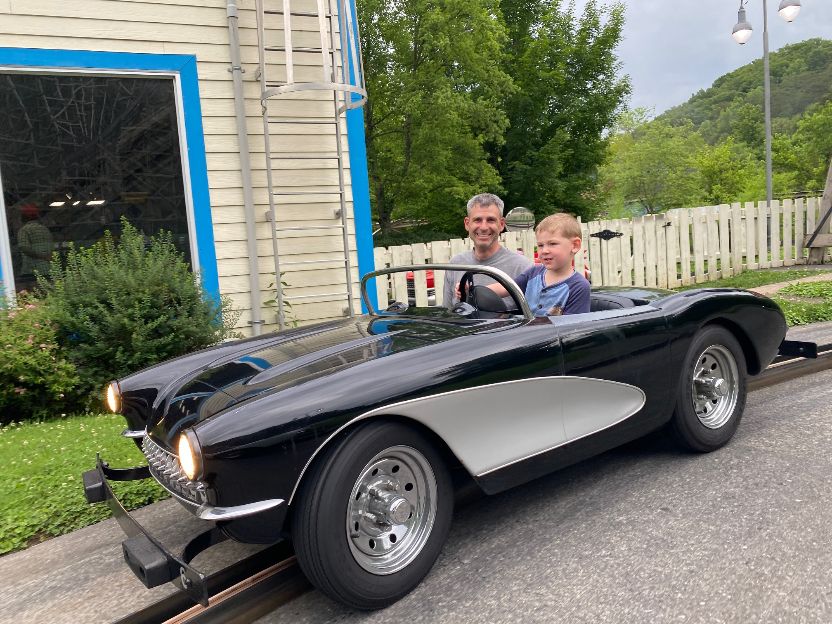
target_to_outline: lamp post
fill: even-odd
[[[770,206],[773,193],[772,187],[771,120],[771,105],[769,59],[768,36],[767,4],[766,0],[762,0],[763,8],[763,46],[765,141],[766,181],[766,194],[767,206]],[[753,30],[751,24],[747,21],[745,7],[749,0],[740,0],[740,5],[738,13],[738,19],[732,31],[732,36],[739,44],[743,45],[750,39]],[[788,22],[793,22],[800,10],[801,4],[799,0],[781,0],[778,11],[781,17]]]

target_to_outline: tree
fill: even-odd
[[[799,190],[814,191],[824,189],[829,163],[832,156],[832,101],[821,106],[817,106],[810,110],[798,123],[797,129],[791,140],[792,156],[790,160]]]
[[[713,147],[705,145],[693,160],[697,170],[700,188],[702,189],[704,202],[710,205],[734,202],[741,196],[747,187],[749,179],[754,176],[759,164],[754,158],[745,144],[735,142],[732,136],[721,143]]]
[[[690,122],[680,126],[673,126],[663,121],[655,120],[637,128],[631,132],[618,135],[613,139],[609,159],[601,171],[601,179],[609,194],[626,203],[639,202],[648,213],[653,214],[672,208],[699,205],[704,199],[697,161],[706,144]]]
[[[510,39],[504,66],[518,87],[505,104],[510,124],[494,164],[505,184],[507,205],[526,205],[540,217],[558,208],[590,218],[594,210],[590,199],[597,182],[597,169],[604,159],[607,147],[605,131],[610,129],[629,91],[628,79],[618,77],[619,66],[614,49],[620,40],[624,17],[624,5],[616,4],[606,14],[591,0],[580,18],[576,17],[571,4],[564,8],[559,0],[506,0],[501,4]]]
[[[511,79],[501,68],[505,33],[495,1],[488,0],[359,0],[358,9],[369,98],[364,110],[369,174],[374,210],[383,233],[389,233],[392,219],[399,216],[428,219],[434,228],[451,232],[461,230],[464,202],[477,191],[500,190],[500,175],[489,161],[484,144],[500,144],[508,120],[500,105],[513,88]]]

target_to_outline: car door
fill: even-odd
[[[613,310],[562,318],[555,321],[562,347],[564,375],[584,380],[586,392],[577,391],[564,407],[564,422],[567,438],[572,441],[619,424],[626,430],[646,431],[654,428],[665,420],[672,406],[677,376],[668,366],[670,338],[664,315],[659,309],[646,305],[620,310]],[[642,405],[636,405],[640,394]]]

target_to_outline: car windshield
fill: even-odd
[[[403,314],[437,318],[447,317],[451,315],[475,318],[484,318],[483,314],[472,316],[471,305],[475,307],[477,312],[504,315],[524,314],[525,300],[514,282],[505,274],[489,267],[442,264],[407,266],[380,270],[365,277],[362,283],[362,294],[372,313],[380,315]],[[500,284],[513,291],[513,296],[503,297],[484,287],[490,284]],[[470,286],[464,289],[464,295],[460,301],[459,283],[463,276],[467,279],[466,283],[478,289],[474,297],[470,296]]]

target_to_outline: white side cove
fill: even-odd
[[[298,483],[318,452],[339,432],[357,421],[379,415],[393,414],[411,418],[427,426],[443,439],[469,472],[475,476],[480,476],[553,449],[613,426],[637,413],[645,404],[646,396],[640,388],[619,382],[590,378],[562,376],[549,376],[481,386],[388,405],[358,416],[335,431],[309,460],[299,478]]]

